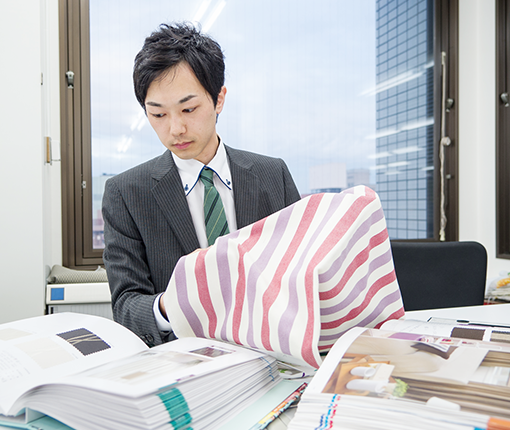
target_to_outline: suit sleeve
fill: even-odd
[[[288,206],[298,201],[301,197],[289,170],[285,162],[281,159],[282,166],[284,187],[285,191],[285,205]]]
[[[128,328],[139,336],[147,345],[152,346],[173,339],[173,333],[159,332],[153,312],[153,305],[157,295],[152,283],[146,255],[146,249],[139,231],[131,216],[125,201],[119,189],[114,181],[108,180],[106,184],[103,199],[102,210],[104,222],[105,248],[103,257],[112,296],[112,307],[114,320]]]

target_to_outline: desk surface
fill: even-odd
[[[413,311],[406,312],[406,319],[416,319],[425,321],[431,317],[437,317],[454,319],[475,320],[478,322],[485,322],[495,324],[505,324],[510,325],[510,303],[499,304],[479,306],[463,307]]]

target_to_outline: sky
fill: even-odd
[[[312,166],[334,163],[345,163],[347,169],[373,167],[375,148],[375,97],[371,91],[375,86],[376,35],[375,24],[375,0],[150,0],[90,0],[92,141],[93,176],[116,174],[162,153],[165,149],[151,128],[133,94],[132,75],[133,61],[145,38],[163,22],[199,20],[204,31],[217,40],[225,54],[227,97],[225,107],[219,118],[217,131],[227,145],[285,159],[302,195],[309,192],[309,171]]]

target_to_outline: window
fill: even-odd
[[[509,65],[510,57],[510,2],[506,0],[497,0],[496,5],[496,103],[496,168],[497,200],[497,218],[496,222],[497,240],[497,257],[510,259],[510,168],[510,147],[509,143],[510,135],[510,96],[509,77],[510,69]]]
[[[448,62],[448,98],[456,99],[456,37],[457,1],[411,0],[319,0],[281,0],[205,0],[130,2],[128,8],[122,0],[61,0],[62,76],[73,74],[74,81],[62,80],[62,137],[64,229],[64,264],[70,268],[101,264],[102,242],[101,198],[105,179],[162,153],[164,148],[149,125],[133,94],[131,76],[133,60],[145,37],[161,23],[186,20],[200,22],[203,30],[217,40],[225,51],[227,101],[218,123],[218,131],[227,145],[282,158],[286,161],[302,195],[318,192],[336,192],[361,183],[374,188],[381,196],[391,239],[433,240],[438,238],[440,189],[437,149],[441,122],[441,52],[445,51]],[[456,114],[454,104],[446,117],[446,127],[453,142],[446,150],[446,238],[453,241],[457,235],[456,150],[455,146]]]

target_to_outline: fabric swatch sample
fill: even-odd
[[[353,326],[378,327],[386,320],[404,317],[404,310],[393,264],[386,224],[380,200],[374,191],[363,185],[338,193],[313,194],[258,222],[218,239],[215,245],[181,258],[175,268],[165,295],[165,306],[176,337],[196,336],[222,340],[269,352],[281,359],[318,368],[321,362],[320,353],[328,351],[342,334]]]
[[[89,355],[110,348],[108,344],[95,334],[85,328],[81,328],[58,334],[56,335],[60,337],[65,340],[77,349],[84,355]]]

